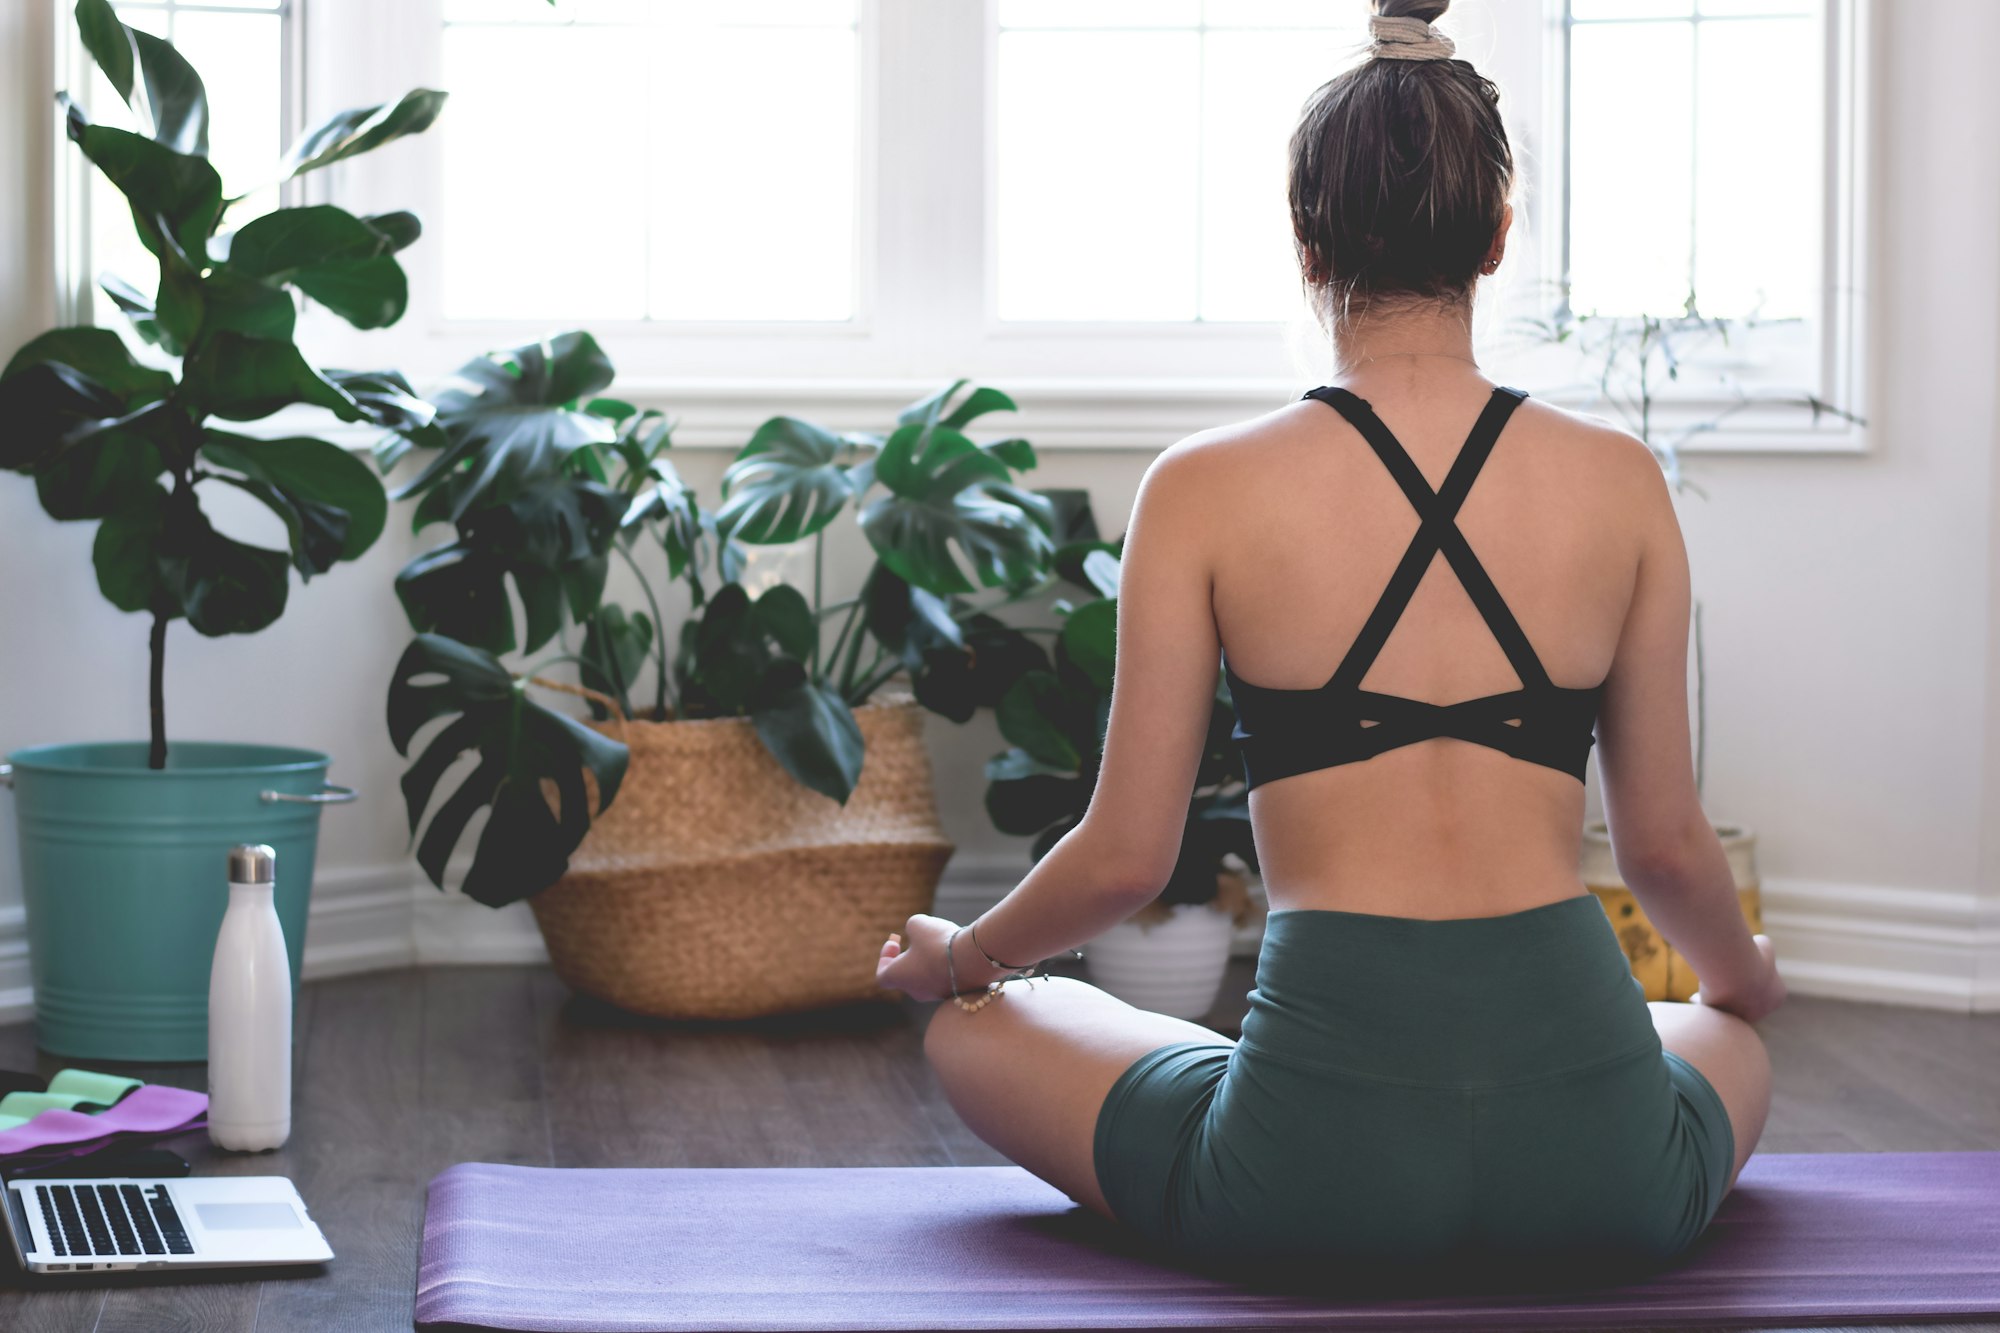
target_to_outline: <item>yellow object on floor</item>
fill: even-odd
[[[1688,1001],[1701,984],[1690,962],[1668,945],[1619,876],[1603,823],[1595,822],[1585,828],[1581,868],[1583,882],[1601,902],[1648,1000]],[[1716,826],[1735,877],[1740,905],[1752,933],[1762,933],[1761,898],[1756,872],[1754,834],[1737,826]]]

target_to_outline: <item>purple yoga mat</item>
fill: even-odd
[[[2000,1152],[1762,1155],[1751,1160],[1705,1236],[1674,1268],[1619,1286],[1505,1294],[1357,1298],[1262,1289],[1149,1261],[1117,1230],[1019,1167],[921,1168],[558,1170],[469,1163],[450,1168],[431,1182],[416,1305],[419,1324],[552,1333],[666,1333],[671,1330],[1026,1329],[1158,1329],[1220,1326],[1533,1329],[2000,1315]]]

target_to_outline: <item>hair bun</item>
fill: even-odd
[[[1413,18],[1426,23],[1434,23],[1448,10],[1450,0],[1374,0],[1373,8],[1377,16],[1393,18]]]
[[[1427,10],[1441,15],[1445,7],[1444,0],[1377,0],[1380,10],[1399,8],[1412,11],[1408,13],[1379,12],[1370,17],[1371,57],[1377,59],[1424,61],[1450,59],[1455,55],[1455,45],[1451,39],[1433,26],[1429,18],[1422,17],[1414,11]]]

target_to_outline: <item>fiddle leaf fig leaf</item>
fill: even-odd
[[[406,771],[402,784],[413,839],[432,805],[440,781],[455,759],[470,752],[479,764],[434,810],[418,844],[417,859],[433,883],[442,889],[449,861],[473,815],[484,806],[491,809],[462,888],[473,899],[495,907],[532,895],[559,879],[592,820],[585,772],[596,781],[598,815],[615,801],[630,758],[624,745],[574,719],[536,703],[493,655],[440,636],[423,634],[412,643],[394,670],[388,700],[389,729],[398,753],[409,757],[413,740],[428,723],[451,716]]]
[[[336,562],[358,559],[379,536],[386,522],[387,501],[381,484],[368,465],[347,450],[310,436],[261,440],[210,429],[205,436],[201,452],[213,465],[240,474],[240,478],[224,478],[255,495],[284,520],[291,538],[293,560],[303,576],[326,571]]]
[[[209,112],[202,80],[170,43],[143,30],[131,28],[121,22],[109,0],[79,0],[74,11],[83,45],[122,99],[152,128],[153,139],[179,152],[207,156]]]
[[[341,111],[304,133],[285,154],[280,167],[285,177],[295,176],[371,150],[406,135],[418,133],[430,127],[440,112],[447,97],[446,92],[416,88],[394,103]]]
[[[401,318],[407,303],[407,281],[393,254],[392,237],[338,207],[320,205],[279,209],[251,221],[236,232],[229,248],[228,267],[240,274],[274,284],[291,284],[359,329],[385,327]]]
[[[237,421],[260,419],[293,402],[325,407],[345,422],[365,419],[355,399],[308,364],[291,341],[251,337],[225,330],[204,338],[202,347],[183,363],[183,388],[209,414]]]

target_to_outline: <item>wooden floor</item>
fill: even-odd
[[[410,1329],[425,1181],[460,1160],[567,1166],[987,1165],[1004,1160],[970,1135],[945,1102],[920,1052],[928,1006],[887,1005],[737,1026],[643,1025],[575,1002],[545,968],[500,967],[404,970],[309,983],[299,1003],[293,1138],[282,1152],[245,1158],[214,1153],[198,1133],[175,1143],[202,1173],[285,1174],[295,1179],[339,1257],[320,1274],[267,1281],[70,1278],[30,1290],[10,1271],[0,1292],[0,1331],[88,1333],[186,1329],[202,1333],[332,1333]],[[1763,1025],[1776,1071],[1775,1106],[1762,1146],[1770,1151],[2000,1150],[2000,1015],[1965,1016],[1797,997]],[[35,1051],[30,1026],[0,1027],[0,1068],[61,1067]],[[1249,961],[1237,960],[1212,1025],[1233,1034],[1251,978]],[[202,1088],[202,1066],[133,1069],[150,1080]],[[2000,1324],[1931,1325],[1925,1328],[2000,1329]]]

